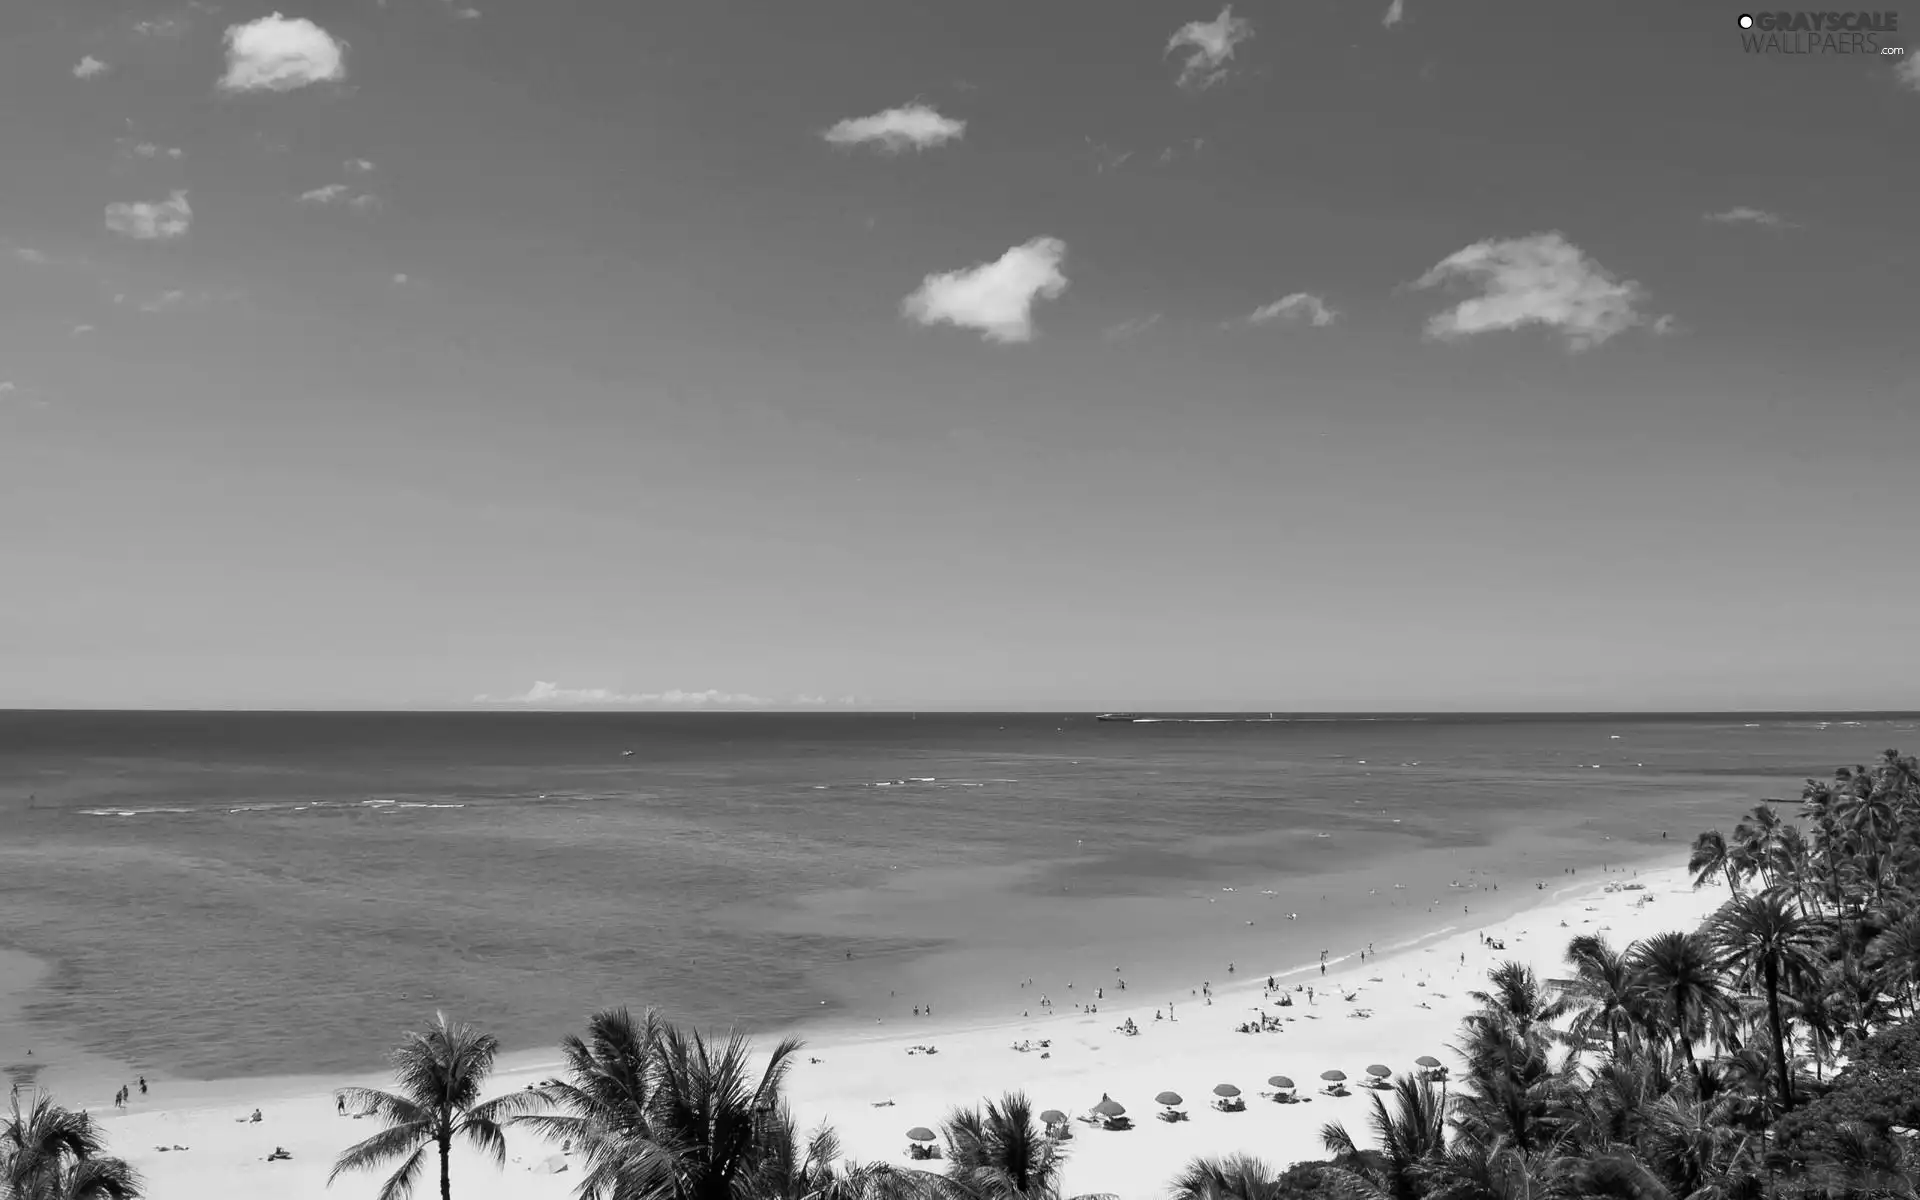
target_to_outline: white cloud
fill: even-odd
[[[105,210],[105,224],[110,231],[139,240],[166,240],[185,235],[190,228],[192,212],[188,202],[188,192],[175,189],[168,200],[158,203],[133,202],[109,204]]]
[[[409,275],[402,273],[397,273],[392,276],[392,283],[396,285],[406,285],[410,279]]]
[[[368,193],[361,193],[350,198],[347,202],[348,206],[358,212],[365,212],[370,211],[380,206],[381,202],[378,196]]]
[[[1560,333],[1573,352],[1592,348],[1629,329],[1649,322],[1640,307],[1647,295],[1637,282],[1617,279],[1557,231],[1504,240],[1489,240],[1470,245],[1441,261],[1412,286],[1420,289],[1463,282],[1481,293],[1433,316],[1426,327],[1429,338],[1449,340],[1486,332],[1517,329],[1529,325],[1544,325]]]
[[[0,381],[0,394],[10,393],[17,390],[17,385],[11,381]]]
[[[140,311],[148,313],[158,313],[188,307],[203,307],[211,298],[205,293],[192,293],[179,289],[169,289],[137,305]]]
[[[1322,298],[1313,294],[1301,292],[1291,294],[1254,310],[1244,318],[1245,323],[1251,325],[1266,324],[1277,320],[1302,321],[1317,327],[1329,326],[1337,320],[1338,313],[1328,307]]]
[[[349,190],[347,185],[336,183],[313,189],[301,194],[299,198],[302,202],[322,204],[330,203],[344,198]]]
[[[227,70],[218,85],[225,91],[288,91],[317,83],[344,80],[346,45],[306,18],[287,18],[277,12],[251,22],[230,26],[225,33]]]
[[[366,159],[360,158],[346,160],[343,167],[351,173],[364,174],[373,172],[376,168],[374,163]]]
[[[91,55],[86,55],[72,69],[73,76],[80,79],[88,79],[106,73],[111,69],[109,65]]]
[[[1910,54],[1899,65],[1896,70],[1896,78],[1905,86],[1916,91],[1920,91],[1920,57]]]
[[[568,688],[553,682],[537,681],[523,693],[500,698],[484,694],[474,697],[474,703],[565,706],[617,705],[624,706],[698,707],[767,707],[775,702],[753,695],[712,690],[693,692],[676,689],[653,693],[624,693],[610,688]]]
[[[70,336],[80,336],[94,332],[96,328],[93,324],[80,324],[73,327]]]
[[[1723,211],[1704,214],[1703,219],[1710,222],[1733,224],[1754,224],[1774,228],[1789,228],[1793,223],[1777,213],[1747,206],[1736,206]]]
[[[1031,311],[1037,298],[1057,298],[1069,284],[1061,269],[1067,245],[1058,238],[1038,237],[1006,251],[999,259],[956,271],[927,275],[919,288],[902,302],[902,314],[924,325],[944,323],[980,331],[987,340],[1005,343],[1030,341],[1033,335]]]
[[[176,147],[166,147],[150,142],[127,144],[127,151],[135,156],[145,158],[166,158],[177,160],[183,158],[183,151]]]
[[[1181,49],[1189,50],[1177,82],[1179,87],[1200,90],[1211,86],[1225,77],[1236,47],[1254,35],[1251,21],[1233,17],[1229,5],[1211,22],[1192,21],[1173,34],[1164,53],[1170,54]]]
[[[163,37],[177,36],[184,31],[185,23],[177,18],[164,18],[153,20],[144,20],[134,23],[134,31],[142,36]]]
[[[848,147],[871,144],[885,153],[899,153],[909,149],[928,149],[962,138],[967,121],[945,117],[923,103],[888,109],[868,116],[841,120],[820,135],[829,143]]]
[[[1130,319],[1105,328],[1102,332],[1103,339],[1109,341],[1118,341],[1143,333],[1157,325],[1162,318],[1161,314],[1155,313],[1145,317]]]
[[[15,256],[22,261],[36,265],[46,265],[52,261],[50,257],[39,250],[27,247],[19,247],[14,249]]]
[[[1382,27],[1390,29],[1400,24],[1404,19],[1404,0],[1392,0],[1382,19]]]

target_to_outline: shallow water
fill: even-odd
[[[1060,1006],[1125,977],[1131,993],[1180,999],[1231,961],[1256,973],[1404,939],[1531,901],[1564,870],[1682,855],[1695,830],[1730,824],[1764,795],[1796,795],[1801,779],[1915,740],[1912,718],[1496,718],[1124,725],[1079,715],[415,714],[13,714],[0,715],[0,940],[59,964],[28,1010],[41,1027],[162,1076],[201,1078],[359,1070],[437,1007],[499,1032],[510,1048],[545,1046],[606,1003],[653,1004],[699,1024],[902,1023],[924,1002],[940,1016],[1016,1017],[1044,991]]]

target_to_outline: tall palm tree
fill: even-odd
[[[1630,959],[1650,1008],[1661,1016],[1666,1032],[1674,1041],[1698,1086],[1699,1074],[1692,1043],[1705,1035],[1708,1021],[1726,1012],[1730,1005],[1708,942],[1699,933],[1667,932],[1637,943]]]
[[[502,1122],[540,1101],[533,1092],[513,1093],[483,1102],[479,1095],[498,1055],[499,1041],[466,1025],[450,1023],[443,1013],[438,1014],[425,1032],[410,1032],[390,1056],[396,1087],[394,1092],[354,1087],[339,1090],[338,1098],[379,1118],[387,1128],[342,1152],[329,1175],[328,1185],[345,1172],[375,1169],[396,1159],[402,1160],[378,1192],[378,1200],[406,1200],[426,1167],[428,1148],[437,1148],[441,1200],[451,1200],[451,1148],[456,1139],[465,1140],[504,1167],[506,1152]]]
[[[1401,1075],[1394,1083],[1396,1103],[1391,1111],[1378,1092],[1373,1094],[1369,1123],[1383,1161],[1377,1166],[1336,1167],[1334,1175],[1336,1189],[1343,1183],[1351,1190],[1392,1200],[1421,1200],[1425,1173],[1446,1151],[1444,1103],[1440,1089],[1424,1077]],[[1358,1161],[1358,1147],[1342,1123],[1334,1122],[1322,1127],[1322,1145],[1339,1160]]]
[[[601,1011],[590,1017],[585,1037],[570,1034],[561,1041],[567,1068],[566,1075],[539,1088],[542,1100],[556,1111],[517,1116],[513,1123],[533,1127],[547,1139],[577,1147],[584,1167],[578,1195],[595,1198],[609,1193],[616,1184],[621,1164],[631,1157],[633,1143],[649,1138],[649,1108],[665,1023],[651,1010],[638,1020],[624,1007]]]
[[[55,1104],[49,1094],[35,1093],[23,1108],[21,1093],[13,1092],[9,1111],[0,1122],[0,1200],[135,1200],[143,1194],[141,1177],[123,1160],[105,1155],[105,1140],[97,1124],[84,1112],[77,1113]]]
[[[1510,1023],[1522,1038],[1537,1032],[1550,1030],[1553,1023],[1574,1010],[1575,1005],[1572,999],[1542,985],[1532,967],[1516,961],[1505,961],[1489,971],[1490,991],[1469,991],[1469,996],[1482,1005],[1483,1009]]]
[[[1703,886],[1717,874],[1724,878],[1733,896],[1738,895],[1735,861],[1726,838],[1717,830],[1708,830],[1697,835],[1692,847],[1687,867],[1697,889]]]
[[[1722,955],[1724,965],[1756,975],[1765,989],[1773,1055],[1782,1104],[1791,1109],[1793,1098],[1786,1034],[1781,1012],[1781,989],[1796,989],[1818,976],[1822,943],[1819,926],[1786,908],[1775,895],[1757,895],[1730,901],[1711,920],[1709,936]]]
[[[1580,1011],[1570,1032],[1575,1045],[1584,1045],[1593,1029],[1598,1028],[1608,1039],[1612,1058],[1619,1059],[1621,1052],[1621,1034],[1632,1027],[1638,996],[1628,952],[1615,950],[1599,935],[1578,935],[1569,942],[1566,957],[1575,970],[1572,1000]]]

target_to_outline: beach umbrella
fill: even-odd
[[[1056,1109],[1049,1109],[1041,1113],[1040,1117],[1043,1122],[1049,1124],[1059,1124],[1064,1123],[1069,1119],[1065,1113]]]
[[[1224,1098],[1232,1098],[1240,1095],[1240,1089],[1233,1085],[1223,1083],[1216,1086],[1213,1090],[1215,1095]]]
[[[1102,1116],[1111,1117],[1123,1115],[1126,1111],[1123,1105],[1109,1098],[1103,1098],[1103,1100],[1094,1106],[1092,1111]]]
[[[1380,1064],[1371,1064],[1366,1069],[1368,1074],[1380,1079],[1384,1079],[1390,1076],[1392,1073],[1390,1069],[1384,1065]]]
[[[1329,1082],[1342,1082],[1346,1080],[1346,1075],[1342,1072],[1338,1070],[1329,1070],[1322,1073],[1320,1078]]]
[[[912,1142],[930,1142],[935,1140],[936,1135],[929,1128],[922,1126],[916,1126],[908,1131],[907,1135]]]
[[[1423,1055],[1415,1060],[1416,1064],[1421,1067],[1431,1069],[1440,1067],[1443,1065],[1436,1057],[1429,1055]]]
[[[1268,1079],[1269,1086],[1282,1089],[1292,1089],[1297,1085],[1288,1077],[1281,1075],[1276,1075]]]
[[[1170,1091],[1164,1091],[1155,1097],[1155,1103],[1171,1107],[1183,1104],[1183,1099],[1178,1093]]]

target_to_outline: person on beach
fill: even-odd
[[[148,1094],[148,1086],[143,1074],[138,1079],[138,1085],[140,1093],[144,1096]]]
[[[342,1116],[346,1115],[344,1096],[340,1096],[336,1098],[337,1115]]]

